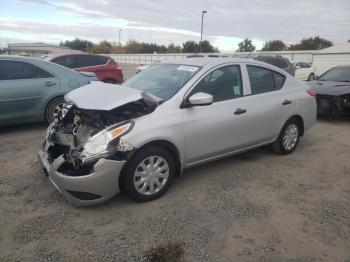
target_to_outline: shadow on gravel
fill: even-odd
[[[339,123],[350,123],[350,117],[346,116],[336,117],[331,118],[333,117],[323,116],[317,116],[317,121],[322,122]]]
[[[143,256],[143,260],[141,261],[152,262],[183,262],[185,261],[184,256],[184,243],[182,242],[168,242],[168,243],[155,246],[145,252]]]
[[[18,125],[6,126],[0,127],[0,134],[13,133],[25,132],[30,131],[41,131],[46,129],[48,125],[48,124],[43,122],[43,123],[26,124]]]

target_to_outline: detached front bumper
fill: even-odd
[[[42,149],[37,155],[45,173],[56,188],[68,201],[76,205],[83,206],[101,203],[111,198],[119,192],[119,184],[118,182],[120,173],[126,161],[120,161],[104,159],[98,160],[94,166],[93,170],[90,174],[78,176],[72,176],[58,172],[59,169],[65,162],[64,156],[62,155],[57,158],[51,163],[49,162],[47,153]]]

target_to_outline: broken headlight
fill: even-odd
[[[80,158],[83,163],[92,161],[103,157],[107,157],[113,155],[117,148],[115,141],[127,133],[131,130],[133,126],[133,122],[129,122],[127,123],[114,125],[110,127],[99,132],[93,136],[89,138],[84,146],[84,148],[80,155]]]

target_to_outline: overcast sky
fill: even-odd
[[[97,42],[103,40],[118,42],[118,30],[122,28],[121,39],[123,43],[131,39],[146,42],[152,42],[160,44],[180,44],[188,40],[200,40],[201,11],[205,10],[209,13],[205,14],[203,38],[209,40],[222,51],[232,51],[237,48],[237,44],[244,38],[252,38],[255,45],[260,49],[265,40],[279,39],[289,43],[294,43],[306,37],[319,35],[336,43],[346,42],[350,37],[350,0],[251,0],[247,1],[241,0],[178,0],[174,1],[154,0],[0,0],[1,15],[0,20],[0,47],[6,46],[7,39],[11,42],[23,41],[57,43],[63,40],[70,40],[77,37]]]

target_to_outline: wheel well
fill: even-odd
[[[181,172],[181,164],[180,155],[178,150],[176,146],[172,143],[166,140],[157,140],[148,143],[142,146],[140,149],[148,146],[158,146],[162,147],[166,149],[170,152],[174,159],[175,163],[176,171],[176,175],[179,175]]]
[[[60,98],[64,98],[64,97],[63,95],[59,95],[59,96],[54,97],[48,101],[45,107],[44,113],[44,117],[45,121],[48,121],[47,116],[47,110],[50,103],[54,100]]]
[[[290,118],[290,119],[294,118],[295,119],[298,121],[301,129],[300,132],[300,136],[303,136],[304,132],[304,122],[301,116],[299,115],[295,115]]]
[[[108,79],[104,79],[103,82],[107,83],[111,83],[115,84],[119,83],[117,81],[113,79],[107,78]]]
[[[175,174],[176,176],[181,175],[181,161],[179,152],[176,146],[172,143],[166,140],[156,140],[147,143],[133,152],[132,153],[132,154],[127,156],[127,163],[131,160],[138,151],[146,147],[151,146],[158,146],[164,148],[170,152],[174,159],[175,163],[175,169],[176,167]],[[127,164],[122,168],[121,174],[119,178],[119,185],[121,190],[123,190],[122,188],[124,176],[127,168]]]

